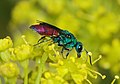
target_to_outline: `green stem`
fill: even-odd
[[[5,83],[6,84],[16,84],[17,80],[17,77],[7,78],[9,77],[4,77]],[[2,84],[1,80],[0,83],[1,84]]]
[[[29,59],[23,61],[22,60],[21,65],[24,69],[24,84],[28,84],[28,70],[29,66],[28,68],[29,63]]]
[[[9,84],[16,84],[17,80],[17,77],[12,77],[14,78],[8,78],[8,80]]]
[[[37,77],[35,81],[35,84],[41,84],[41,81],[40,80],[42,75],[44,71],[45,65],[46,59],[47,61],[48,56],[45,52],[42,56],[42,58],[36,58],[36,59],[38,66],[38,73]]]
[[[38,74],[36,79],[35,84],[40,84],[40,81],[43,70],[43,66],[39,64],[38,69]]]
[[[8,81],[7,77],[4,77],[5,84],[9,83],[8,82]]]
[[[92,84],[90,80],[86,79],[85,80],[90,84]]]
[[[0,84],[2,84],[2,80],[1,82],[2,79],[0,77]]]
[[[28,68],[23,69],[25,70],[25,75],[24,80],[24,84],[28,84]]]

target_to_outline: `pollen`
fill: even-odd
[[[74,57],[70,57],[71,61],[74,63],[75,62],[75,58]]]
[[[63,65],[64,64],[62,60],[60,60],[59,59],[58,64]]]
[[[115,79],[119,79],[119,76],[117,75],[115,75]]]
[[[44,74],[45,78],[50,78],[51,76],[52,75],[48,72],[47,72]]]
[[[112,82],[110,83],[113,84],[114,84],[117,79],[119,79],[119,76],[117,75],[116,74]]]

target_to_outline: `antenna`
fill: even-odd
[[[90,52],[89,52],[85,49],[84,49],[87,55],[88,56],[89,56],[91,66],[92,64],[93,66],[92,62],[92,58],[90,54]]]

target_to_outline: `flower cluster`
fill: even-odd
[[[90,83],[91,84],[91,82],[88,77],[90,77],[96,79],[98,75],[102,77],[103,80],[106,76],[101,74],[98,72],[91,69],[92,66],[91,66],[81,58],[77,58],[74,56],[70,56],[66,59],[63,58],[59,52],[58,50],[57,52],[58,47],[53,44],[51,45],[50,46],[49,42],[43,43],[37,46],[34,46],[28,43],[25,39],[26,38],[22,36],[23,40],[24,40],[25,44],[20,45],[16,47],[11,46],[13,45],[12,41],[9,36],[3,39],[0,39],[1,42],[6,43],[7,43],[5,47],[4,46],[2,51],[1,49],[0,56],[1,59],[0,64],[0,73],[1,77],[3,77],[6,83],[12,82],[16,83],[16,80],[20,80],[25,84],[29,84],[27,83],[34,84],[39,84],[40,82],[43,84],[51,83],[52,84],[67,84],[71,83],[76,84],[83,84],[86,82]],[[4,45],[0,45],[1,48]],[[98,60],[96,60],[92,63],[94,63]],[[10,79],[12,80],[9,80]]]

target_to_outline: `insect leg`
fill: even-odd
[[[69,42],[68,43],[64,45],[65,50],[69,50],[68,51],[66,55],[66,59],[67,57],[72,49],[73,49],[74,46],[72,42],[73,41]]]
[[[38,45],[44,42],[50,41],[52,39],[47,39],[45,40],[41,40],[43,41],[36,43],[38,44],[34,44],[34,46]]]
[[[45,41],[40,41],[42,42],[39,42],[33,45],[34,46],[36,46]]]
[[[67,50],[68,51],[66,55],[66,59],[67,57],[69,54],[69,53],[72,49],[71,50],[66,48],[65,47],[64,45],[61,51],[63,57],[64,59],[63,52],[65,50]]]
[[[58,43],[53,40],[53,39],[56,37],[52,36],[50,37],[53,41],[52,40],[50,44],[47,45],[49,46],[55,43]]]
[[[38,43],[43,39],[47,36],[44,36],[42,37],[38,40]]]
[[[63,46],[62,50],[61,51],[63,57],[63,51],[66,50],[68,51],[66,55],[66,59],[67,57],[72,49],[74,48],[72,47],[75,47],[70,45],[72,44],[73,45],[72,42],[68,42],[67,44],[60,44],[60,43],[59,41],[59,46]]]
[[[67,57],[68,56],[70,52],[73,48],[69,50],[68,51],[66,55],[66,59]]]
[[[64,50],[64,46],[61,51],[62,54]]]
[[[65,58],[63,55],[63,51],[65,50],[64,46],[61,51],[62,57]]]
[[[34,44],[34,46],[38,45],[43,42],[43,39],[45,39],[45,36],[41,37],[36,44]],[[41,40],[42,40],[42,41]],[[41,42],[40,41],[41,41]]]

